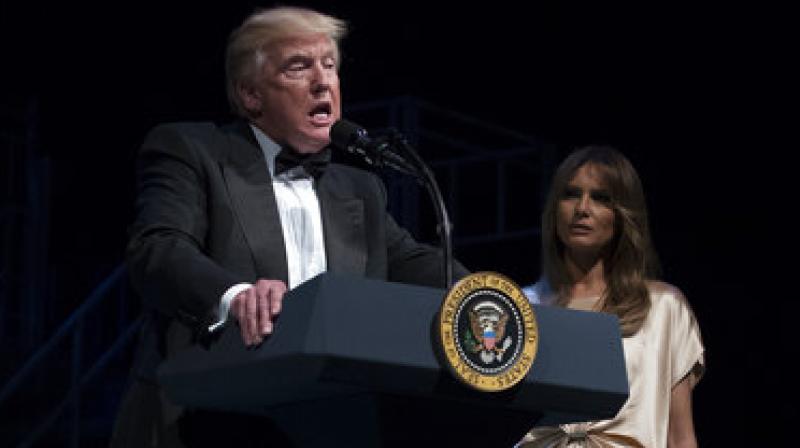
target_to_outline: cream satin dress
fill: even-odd
[[[692,388],[699,381],[704,369],[703,347],[698,324],[683,294],[675,286],[654,281],[650,285],[651,308],[643,326],[635,335],[623,339],[623,346],[629,383],[629,398],[614,419],[600,421],[568,424],[555,427],[535,427],[517,445],[525,448],[554,447],[632,447],[643,446],[649,448],[666,447],[671,389],[688,375]],[[548,303],[553,297],[547,290],[546,284],[541,282],[530,288],[526,288],[526,292],[533,303]]]

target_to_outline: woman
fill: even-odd
[[[655,280],[658,268],[649,233],[645,200],[639,177],[629,161],[614,148],[591,146],[573,152],[559,167],[554,177],[543,215],[542,230],[544,276],[539,282],[526,290],[532,302],[551,304],[574,309],[612,313],[619,317],[630,390],[629,398],[616,417],[610,420],[534,428],[520,442],[521,447],[625,446],[670,447],[696,446],[691,406],[691,392],[703,372],[703,348],[697,323],[682,293],[676,287]]]

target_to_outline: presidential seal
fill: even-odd
[[[495,272],[478,272],[463,278],[449,290],[440,310],[438,318],[439,335],[445,362],[456,377],[469,386],[481,391],[502,391],[511,388],[526,376],[535,358],[538,345],[538,328],[533,309],[521,289],[513,281]]]

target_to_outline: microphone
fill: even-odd
[[[354,123],[344,119],[340,119],[333,124],[330,130],[330,136],[333,144],[336,146],[344,149],[354,144],[358,144],[365,147],[370,141],[366,130]]]
[[[394,142],[390,139],[384,138],[371,138],[365,129],[354,123],[344,119],[340,119],[331,126],[330,133],[331,141],[333,145],[359,157],[366,161],[369,165],[379,167],[388,166],[409,175],[418,177],[418,170],[401,156],[393,151]]]

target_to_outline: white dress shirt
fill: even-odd
[[[275,158],[282,148],[258,128],[251,125],[253,131],[266,160],[266,167],[271,177],[282,229],[288,269],[288,290],[292,289],[326,270],[326,258],[319,200],[313,187],[313,178],[300,166],[275,176]],[[235,296],[252,285],[248,283],[240,283],[230,287],[222,296],[218,312],[219,321],[209,327],[210,332],[220,328],[226,321],[231,302]]]

